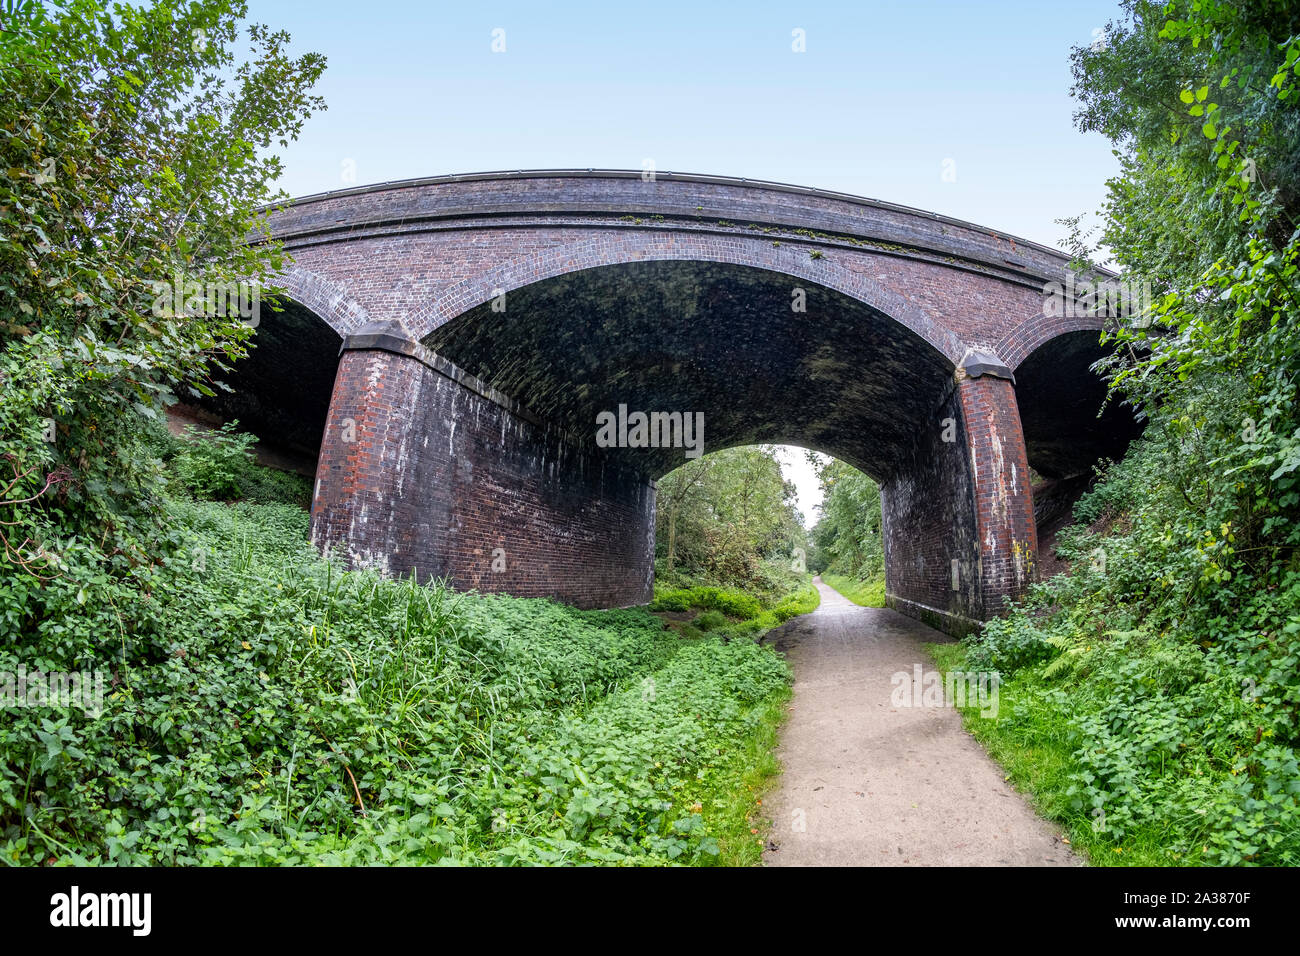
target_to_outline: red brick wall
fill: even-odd
[[[886,569],[886,587],[889,606],[948,631],[961,634],[972,626],[969,621],[980,618],[979,549],[974,508],[975,493],[966,455],[968,435],[956,388],[952,388],[929,422],[923,423],[910,458],[900,462],[892,479],[882,484],[882,516]],[[959,560],[958,589],[952,587],[951,560]],[[952,441],[943,440],[947,431]]]
[[[1002,610],[1004,597],[1018,598],[1032,581],[1037,551],[1037,539],[1028,463],[1014,387],[1010,381],[990,376],[963,379],[958,388],[968,437],[968,448],[975,487],[975,511],[980,549],[982,592],[982,618],[992,617]]]
[[[652,483],[615,471],[589,450],[582,450],[413,357],[380,350],[347,350],[342,355],[322,446],[312,518],[312,541],[323,549],[332,548],[352,566],[374,566],[393,574],[416,573],[420,579],[447,577],[456,588],[506,592],[524,597],[552,597],[583,607],[643,604],[651,598],[655,495]],[[346,419],[355,422],[355,441],[345,441]],[[503,570],[493,570],[494,557],[504,561]]]
[[[663,174],[650,183],[633,173],[570,174],[453,177],[348,190],[303,200],[275,214],[271,225],[297,264],[287,279],[291,292],[345,335],[369,320],[400,320],[420,339],[436,325],[490,299],[497,287],[508,291],[554,274],[649,258],[699,259],[739,263],[818,281],[878,307],[921,335],[956,364],[970,345],[999,352],[1010,367],[1065,325],[1042,314],[1045,283],[1062,281],[1067,272],[1067,256],[984,227],[886,203],[796,188]],[[1067,322],[1069,328],[1101,328],[1100,320],[1089,318]]]

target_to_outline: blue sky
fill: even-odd
[[[525,168],[598,167],[640,169],[648,159],[660,170],[731,175],[837,190],[927,209],[1050,245],[1059,245],[1065,232],[1054,220],[1096,210],[1116,164],[1106,141],[1073,129],[1069,58],[1071,46],[1090,43],[1107,21],[1120,16],[1117,2],[1009,2],[679,3],[453,3],[251,0],[250,17],[291,33],[296,51],[321,51],[330,63],[319,89],[328,104],[286,151],[282,187],[295,196],[362,184],[448,173]],[[493,53],[493,30],[504,30],[505,52]],[[792,50],[796,28],[803,31],[805,52]]]

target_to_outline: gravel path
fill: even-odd
[[[921,644],[952,639],[892,610],[859,607],[816,579],[822,602],[816,611],[788,622],[765,638],[787,653],[795,674],[794,695],[777,753],[785,769],[776,790],[765,803],[775,822],[763,862],[767,865],[1080,865],[1056,828],[1043,821],[1004,779],[1002,770],[964,729],[956,709],[942,706],[895,706],[893,675],[908,674],[909,699],[916,664],[927,674],[935,669]]]

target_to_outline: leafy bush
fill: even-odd
[[[286,503],[308,508],[311,502],[312,484],[305,476],[258,465],[251,451],[259,441],[254,434],[238,431],[238,421],[231,421],[217,429],[186,427],[182,436],[177,437],[160,425],[142,431],[148,447],[166,466],[173,493],[206,500],[226,501],[239,500],[262,504]]]
[[[881,500],[879,487],[870,477],[844,462],[809,453],[810,460],[815,464],[823,495],[822,516],[813,529],[814,552],[808,563],[809,569],[824,576],[828,573],[851,580],[870,581],[883,578],[884,565]]]
[[[763,609],[757,598],[736,590],[711,586],[701,586],[688,589],[678,589],[660,592],[650,606],[650,610],[667,611],[686,611],[694,608],[718,611],[731,618],[743,620],[757,617]]]
[[[677,589],[661,591],[656,588],[656,592],[653,601],[648,605],[648,609],[654,611],[661,611],[684,612],[690,610],[692,606],[692,593],[690,589]]]
[[[692,593],[692,603],[696,606],[712,609],[732,618],[744,620],[758,616],[762,612],[762,607],[757,599],[752,596],[735,590],[713,587],[695,588]]]
[[[313,482],[303,475],[254,464],[249,466],[241,480],[241,500],[259,504],[271,504],[280,503],[293,504],[305,510],[310,508],[313,490]]]
[[[96,2],[6,4],[0,106],[0,167],[11,172],[0,180],[6,227],[0,234],[0,280],[6,304],[0,317],[0,453],[14,468],[0,501],[12,550],[0,544],[1,571],[21,575],[62,573],[45,558],[68,540],[97,542],[111,556],[99,570],[116,577],[151,561],[154,533],[167,522],[160,512],[161,477],[153,457],[141,453],[140,431],[178,397],[213,396],[217,378],[246,353],[253,328],[237,310],[175,302],[159,291],[262,284],[268,296],[285,264],[279,243],[263,235],[281,165],[273,146],[295,140],[303,122],[323,102],[309,91],[325,66],[319,54],[289,57],[287,33],[244,23],[245,5],[236,0],[160,1],[127,9]],[[176,38],[202,35],[204,43],[178,43]]]
[[[230,500],[240,497],[242,490],[242,480],[249,470],[253,460],[251,448],[258,442],[254,435],[238,432],[236,421],[223,424],[219,430],[197,428],[192,425],[186,426],[182,441],[177,443],[171,467],[178,481],[193,496],[210,500]]]
[[[796,507],[794,485],[785,482],[774,446],[761,445],[726,449],[691,460],[658,480],[656,519],[656,577],[668,587],[689,586],[681,578],[759,593],[768,589],[766,565],[779,556],[788,566],[796,554],[807,550],[807,535]]]
[[[1072,510],[1073,520],[1084,525],[1091,524],[1106,515],[1115,515],[1121,513],[1134,499],[1136,490],[1123,481],[1110,482],[1100,480],[1076,501]],[[1106,463],[1096,468],[1098,479],[1103,479],[1110,464]]]
[[[745,585],[745,592],[757,598],[763,608],[772,608],[779,604],[792,594],[801,591],[809,585],[810,573],[807,569],[799,570],[796,562],[782,557],[765,560],[761,563],[753,579]]]
[[[1008,676],[1023,667],[1050,660],[1060,652],[1038,631],[1032,619],[1019,614],[1009,618],[991,620],[976,634],[966,639],[969,649],[966,659],[969,670],[995,672]]]

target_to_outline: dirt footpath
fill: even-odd
[[[1061,831],[1042,820],[1004,779],[1002,770],[964,729],[956,709],[942,706],[897,706],[890,700],[896,686],[906,686],[908,701],[917,663],[928,673],[936,669],[921,644],[951,639],[895,611],[856,606],[817,579],[822,604],[811,614],[792,620],[766,638],[787,653],[795,674],[794,695],[778,752],[784,771],[776,790],[764,803],[775,821],[763,862],[767,865],[1079,865],[1079,861],[1059,838]],[[900,672],[909,675],[907,685],[895,685],[891,679]]]

